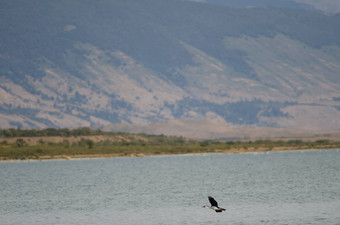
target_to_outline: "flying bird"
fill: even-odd
[[[220,207],[218,207],[218,203],[217,202],[213,197],[209,196],[208,197],[209,201],[211,204],[211,206],[206,205],[202,206],[205,208],[209,208],[212,209],[216,211],[216,213],[220,212],[225,211],[225,209]]]

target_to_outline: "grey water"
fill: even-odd
[[[297,151],[264,153],[187,155],[129,158],[116,158],[48,161],[4,162],[0,164],[0,224],[124,224],[271,224],[340,224],[340,150],[321,150],[319,151]],[[212,195],[226,211],[222,213],[216,213],[210,209],[202,208],[202,206],[209,203],[207,196]]]

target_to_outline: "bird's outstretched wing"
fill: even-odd
[[[218,207],[218,204],[214,198],[210,196],[208,196],[208,198],[212,206],[214,206]]]

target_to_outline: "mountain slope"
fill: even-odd
[[[320,11],[332,14],[340,12],[340,2],[337,0],[321,0],[323,1],[317,0],[274,0],[276,1],[268,0],[255,0],[257,1],[249,0],[187,0],[189,1],[205,3],[217,5],[230,7],[237,8],[251,8],[249,7],[256,8],[287,8],[305,10]]]
[[[326,15],[315,12],[292,9],[266,8],[231,8],[194,2],[175,0],[129,0],[67,1],[17,0],[7,1],[1,0],[0,35],[0,127],[61,127],[102,126],[121,122],[140,124],[172,119],[207,119],[241,125],[287,127],[302,127],[310,129],[340,129],[340,106],[340,48],[339,15]]]

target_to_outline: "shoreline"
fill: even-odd
[[[189,139],[181,137],[156,136],[141,134],[108,134],[106,135],[100,135],[69,137],[50,136],[44,137],[13,137],[0,139],[0,162],[9,161],[35,161],[58,160],[64,160],[90,158],[136,157],[172,155],[196,155],[221,153],[225,154],[236,153],[254,153],[284,151],[291,151],[321,149],[340,149],[340,136],[326,137],[322,139],[319,137],[311,137],[307,139],[291,139],[281,138],[275,139],[211,140],[203,140]]]
[[[212,152],[205,152],[179,153],[167,154],[169,153],[161,154],[131,154],[127,155],[113,154],[90,154],[68,155],[44,156],[38,158],[16,159],[4,159],[0,158],[0,163],[13,162],[29,162],[50,161],[57,161],[61,160],[65,161],[70,160],[82,160],[110,158],[136,158],[151,157],[174,156],[189,156],[202,155],[225,154],[252,154],[257,153],[264,154],[262,153],[281,152],[290,152],[313,151],[328,151],[330,150],[339,151],[340,149],[339,147],[327,148],[281,148],[277,147],[277,149],[273,149],[269,150],[268,149],[254,150],[241,150],[237,149],[227,150],[216,150]]]

